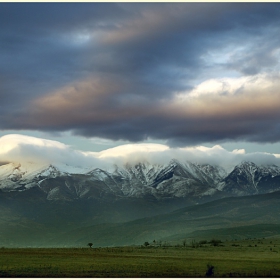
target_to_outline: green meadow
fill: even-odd
[[[217,277],[280,277],[280,239],[276,238],[254,238],[256,239],[231,240],[225,241],[214,245],[208,241],[204,240],[193,241],[186,243],[171,245],[166,243],[161,245],[114,247],[92,248],[87,247],[81,248],[0,248],[0,276],[3,277],[204,277],[208,276]]]

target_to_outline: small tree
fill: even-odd
[[[92,248],[93,244],[94,243],[88,243],[87,245],[91,248]]]
[[[146,241],[145,243],[144,241],[144,246],[146,246],[146,248],[149,244],[150,243]]]
[[[194,240],[192,240],[191,243],[191,247],[194,248],[198,248],[199,246],[199,244]]]

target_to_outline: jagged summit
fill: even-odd
[[[246,194],[253,194],[270,192],[279,189],[278,183],[280,179],[280,169],[277,165],[259,166],[252,162],[244,161],[235,167],[231,173],[223,180],[225,185],[224,190],[232,193],[241,195]]]
[[[127,164],[120,166],[115,165],[110,171],[99,168],[73,166],[62,164],[41,164],[29,163],[24,165],[11,163],[0,166],[0,187],[4,192],[13,191],[24,191],[31,188],[39,188],[45,195],[49,199],[65,199],[69,200],[76,199],[101,198],[109,197],[113,198],[128,197],[132,197],[136,198],[150,196],[158,199],[179,197],[177,198],[212,196],[245,195],[271,192],[280,189],[280,167],[275,165],[259,166],[252,162],[244,161],[234,167],[229,173],[220,166],[216,166],[209,164],[200,164],[187,161],[184,162],[173,159],[167,164],[152,164],[146,161],[133,164]]]

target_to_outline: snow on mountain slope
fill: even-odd
[[[24,185],[29,182],[33,180],[33,179],[36,175],[44,170],[47,166],[43,164],[27,163],[23,164],[25,165],[11,163],[4,165],[0,166],[0,188],[6,190],[11,190],[20,188],[20,186]]]
[[[276,183],[275,187],[274,184],[276,182],[280,181],[280,169],[277,165],[259,166],[252,162],[242,162],[234,168],[234,169],[223,181],[224,186],[223,190],[237,194],[241,195],[244,194],[253,194],[269,192],[272,190],[276,190],[280,189],[280,183],[278,187]],[[270,180],[273,179],[274,183]]]
[[[31,176],[37,173],[48,165],[44,164],[26,163],[23,165],[19,163],[18,164],[12,163],[8,163],[10,164],[7,164],[0,166],[0,177],[10,176],[11,178],[14,174],[15,179],[14,177],[15,180],[22,178],[26,178]]]
[[[0,166],[0,188],[4,191],[23,191],[36,186],[40,188],[46,195],[48,199],[68,199],[113,197],[139,197],[152,196],[158,199],[169,197],[192,197],[211,196],[221,193],[235,195],[241,195],[270,192],[279,189],[280,183],[280,169],[277,165],[263,166],[258,166],[251,162],[244,162],[234,167],[232,171],[228,173],[221,167],[208,164],[199,164],[186,161],[180,161],[173,159],[167,164],[152,164],[146,161],[141,162],[134,164],[115,165],[108,170],[104,170],[99,168],[72,166],[65,164],[40,165],[32,163],[18,164],[8,164]]]
[[[91,168],[86,168],[71,166],[63,164],[49,165],[45,163],[41,163],[25,162],[24,164],[16,163],[11,163],[0,166],[0,189],[7,190],[23,190],[24,188],[28,188],[33,187],[38,184],[44,179],[49,178],[54,178],[60,176],[64,176],[74,174],[83,174],[87,172]]]
[[[117,165],[113,175],[117,178],[122,191],[127,196],[137,196],[152,195],[158,198],[163,197],[184,197],[190,194],[200,195],[205,192],[214,193],[215,191],[213,190],[209,192],[209,188],[215,188],[215,184],[221,177],[220,173],[222,168],[212,167],[212,168],[204,166],[203,167],[187,162],[182,163],[176,160],[171,160],[169,164],[162,165],[158,164],[151,164],[147,162],[144,162],[132,165],[127,164],[121,167]]]

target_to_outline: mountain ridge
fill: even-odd
[[[65,200],[111,197],[117,198],[122,197],[139,197],[152,196],[157,199],[170,198],[176,197],[181,198],[192,197],[199,198],[205,196],[211,197],[230,196],[239,196],[273,192],[280,189],[280,167],[273,165],[257,165],[252,162],[244,161],[233,167],[232,172],[227,172],[223,167],[209,164],[199,164],[186,161],[182,162],[174,159],[167,164],[151,164],[148,162],[140,162],[136,164],[131,164],[127,163],[122,166],[115,165],[113,169],[105,170],[98,167],[92,168],[82,168],[78,166],[47,164],[36,165],[31,163],[25,166],[20,164],[8,164],[0,166],[0,189],[3,191],[24,191],[33,187],[39,187],[46,195],[46,199],[67,199]]]
[[[196,231],[225,229],[227,233],[236,227],[261,225],[265,223],[280,225],[279,213],[280,189],[280,168],[274,165],[259,166],[251,162],[243,162],[233,167],[229,173],[221,167],[208,164],[199,164],[172,160],[167,164],[155,165],[146,162],[116,166],[108,170],[97,168],[85,168],[53,164],[41,166],[10,164],[0,166],[0,242],[5,246],[84,246],[93,240],[96,246],[109,246],[135,244],[143,244],[144,241],[157,239],[166,240],[176,237],[187,238]]]

